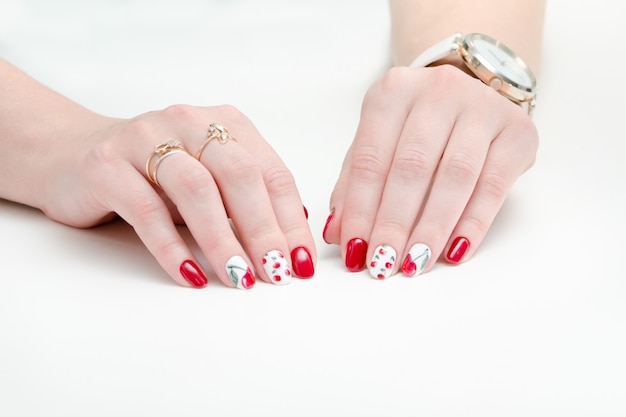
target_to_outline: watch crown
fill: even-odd
[[[493,77],[489,82],[490,87],[497,91],[501,89],[502,85],[502,81],[500,78],[496,77]]]

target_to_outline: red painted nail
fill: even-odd
[[[306,218],[308,221],[309,215],[308,211],[306,207],[306,206],[303,205],[303,210]]]
[[[348,242],[346,250],[346,255],[345,264],[347,268],[350,272],[357,272],[362,270],[365,266],[368,246],[367,242],[362,239],[358,238],[354,238]]]
[[[326,234],[330,224],[334,219],[335,217],[335,211],[333,208],[330,213],[327,219],[323,230],[323,234],[322,236],[324,240],[327,244],[330,244],[326,237]]]
[[[312,259],[310,254],[305,247],[296,247],[291,253],[292,269],[296,276],[300,278],[311,278],[314,274],[314,267]]]
[[[460,262],[470,247],[470,243],[468,239],[464,237],[457,237],[453,242],[446,256],[448,261],[456,264]]]
[[[189,282],[193,287],[198,288],[202,288],[207,285],[208,281],[205,275],[200,269],[194,262],[190,260],[185,260],[180,266],[180,272],[187,282]]]

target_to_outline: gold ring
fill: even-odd
[[[211,123],[208,129],[207,137],[200,147],[195,156],[199,160],[205,148],[211,140],[217,139],[221,144],[225,144],[228,140],[238,141],[232,136],[231,136],[227,129],[221,125],[217,123]]]
[[[160,187],[157,177],[157,170],[163,159],[176,153],[188,153],[182,144],[179,140],[169,140],[167,143],[155,146],[153,151],[146,160],[146,173],[151,182]]]

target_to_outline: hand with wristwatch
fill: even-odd
[[[466,34],[456,33],[428,49],[420,55],[411,63],[410,67],[425,67],[443,59],[458,56],[460,63],[464,64],[473,75],[505,97],[512,101],[525,107],[530,115],[534,109],[536,94],[536,80],[534,75],[522,59],[515,54],[512,50],[498,41],[484,34],[476,33]]]
[[[410,278],[428,272],[440,257],[450,264],[458,264],[471,258],[484,237],[517,177],[533,165],[538,145],[538,134],[530,116],[535,107],[536,79],[529,67],[509,47],[482,33],[456,33],[420,53],[408,67],[394,67],[368,90],[363,105],[360,124],[331,198],[331,211],[324,230],[324,241],[341,245],[346,267],[350,271],[368,270],[373,278],[386,279],[399,272]]]
[[[398,64],[412,61],[411,65],[391,68],[367,90],[362,106],[361,118],[330,200],[330,212],[322,234],[326,243],[339,244],[349,272],[367,269],[374,278],[385,279],[399,272],[412,277],[431,270],[440,257],[453,265],[472,258],[516,179],[534,163],[538,142],[537,129],[529,116],[535,105],[536,81],[528,66],[510,49],[487,35],[458,33],[428,48],[425,41],[451,27],[486,27],[506,36],[538,63],[545,0],[528,0],[503,8],[498,0],[390,0],[392,23],[392,50]],[[39,208],[55,221],[77,227],[90,227],[120,216],[130,223],[166,273],[181,285],[200,288],[208,283],[199,262],[174,225],[185,222],[213,271],[226,286],[248,289],[255,283],[254,269],[262,280],[283,286],[295,277],[310,278],[314,274],[317,255],[302,201],[287,168],[250,120],[233,107],[176,105],[127,119],[112,118],[83,107],[43,85],[0,58],[0,88],[5,106],[0,105],[0,145],[9,152],[0,167],[0,198]],[[266,172],[283,172],[282,187],[268,187]],[[245,161],[252,167],[233,177],[230,169],[234,160]],[[46,114],[33,119],[31,114]]]

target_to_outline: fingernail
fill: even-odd
[[[201,270],[193,261],[189,260],[185,260],[180,266],[179,270],[184,279],[195,288],[202,288],[206,286],[208,282],[207,278]]]
[[[407,276],[411,277],[420,275],[423,272],[431,257],[432,253],[430,249],[426,244],[418,243],[412,246],[402,265],[402,270]]]
[[[292,275],[291,270],[283,253],[277,250],[272,250],[265,255],[263,259],[263,267],[267,275],[274,284],[279,285],[284,285],[289,284],[292,280]]]
[[[311,278],[314,274],[314,267],[312,259],[310,254],[305,247],[298,247],[291,251],[292,268],[294,272],[297,277],[304,278]]]
[[[309,216],[308,210],[307,210],[306,206],[303,205],[303,208],[304,214],[307,220],[308,220]]]
[[[365,266],[368,245],[367,242],[362,239],[358,238],[354,238],[348,242],[346,250],[346,255],[345,264],[347,268],[350,272],[357,272],[362,270]]]
[[[368,267],[372,277],[380,279],[385,279],[391,276],[392,270],[396,261],[396,252],[390,245],[382,245],[377,247]]]
[[[326,237],[326,234],[330,224],[334,219],[335,215],[335,211],[333,208],[330,213],[326,221],[323,231],[323,237],[324,241],[328,244],[330,244]]]
[[[232,256],[227,262],[225,267],[228,277],[235,286],[240,289],[249,289],[253,287],[255,283],[255,278],[249,266],[241,256]]]
[[[468,239],[464,237],[457,237],[453,242],[446,256],[448,261],[452,263],[460,263],[463,257],[466,253],[470,247],[470,243]]]

